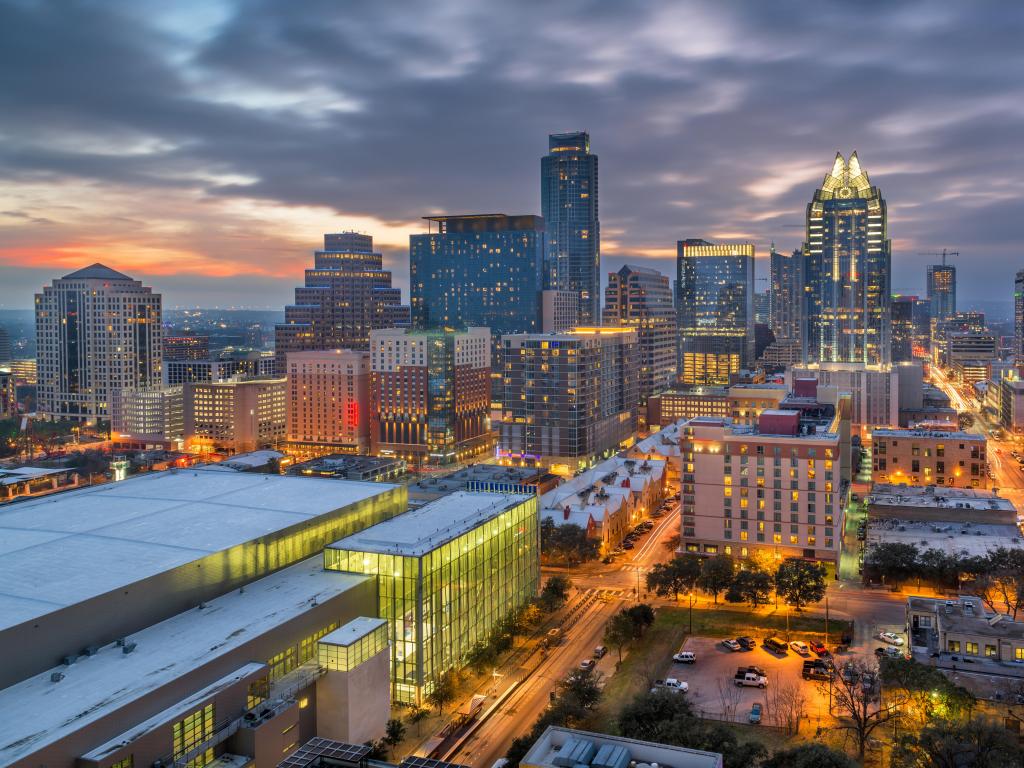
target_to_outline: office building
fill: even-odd
[[[340,453],[368,453],[371,418],[370,407],[370,391],[371,377],[369,353],[350,350],[327,350],[288,353],[286,363],[287,393],[286,449],[293,455],[311,457]]]
[[[165,385],[176,386],[191,382],[204,382],[217,381],[233,378],[253,378],[274,376],[277,369],[275,353],[270,351],[240,351],[223,354],[217,358],[165,360],[163,366],[163,377]]]
[[[304,286],[295,289],[295,303],[285,307],[285,322],[275,327],[276,373],[282,377],[285,373],[285,359],[288,352],[340,349],[368,350],[370,330],[375,329],[410,325],[409,308],[401,304],[400,289],[392,286],[392,273],[384,268],[382,254],[373,250],[372,236],[351,232],[324,235],[324,249],[315,251],[313,269],[306,269]]]
[[[0,621],[0,704],[6,716],[0,764],[68,768],[187,764],[201,768],[223,758],[228,765],[271,764],[317,733],[319,718],[337,711],[318,707],[322,688],[332,701],[354,696],[380,721],[349,733],[353,741],[381,737],[386,718],[387,674],[362,675],[380,666],[365,646],[347,674],[329,657],[320,664],[318,643],[340,629],[333,647],[374,631],[377,615],[376,585],[367,578],[324,571],[321,550],[330,543],[403,512],[406,498],[404,487],[195,468],[155,473],[11,505],[0,510],[0,537],[25,544],[0,555],[0,576],[5,584]],[[339,727],[336,719],[328,716],[324,727]]]
[[[1014,357],[1024,363],[1024,268],[1016,273],[1014,283],[1014,328],[1015,336]]]
[[[648,425],[664,427],[681,419],[689,419],[701,416],[714,416],[731,419],[734,424],[750,426],[756,424],[761,411],[778,407],[789,393],[789,388],[783,384],[737,384],[727,387],[696,387],[668,390],[648,400]]]
[[[12,418],[18,415],[17,387],[14,374],[8,366],[4,365],[0,367],[0,419],[7,419]]]
[[[635,765],[670,766],[674,768],[723,768],[723,756],[718,753],[577,730],[549,725],[518,764],[524,768],[565,768],[570,761],[573,768],[624,768]]]
[[[674,382],[676,374],[676,316],[669,278],[652,269],[626,265],[617,272],[609,273],[603,318],[603,326],[625,326],[637,330],[640,370],[639,393],[641,404],[651,395],[666,389]]]
[[[959,331],[942,329],[937,334],[933,342],[933,363],[948,368],[954,367],[957,363],[965,361],[989,361],[998,355],[998,341],[996,335],[988,331]]]
[[[846,364],[797,365],[786,373],[787,382],[802,378],[817,379],[819,386],[828,387],[840,392],[849,392],[852,397],[852,421],[855,432],[865,434],[875,427],[898,427],[900,422],[900,368],[891,366],[870,366]],[[919,378],[921,368],[916,366]]]
[[[579,311],[579,295],[571,291],[555,289],[545,289],[541,296],[542,308],[541,333],[560,333],[569,331],[576,327]]]
[[[480,214],[476,215],[425,217],[429,226],[436,224],[437,232],[410,236],[410,276],[413,327],[420,329],[487,327],[495,337],[505,333],[538,331],[542,321],[541,297],[546,249],[545,223],[542,217],[531,215]]]
[[[545,271],[545,288],[556,287],[578,295],[578,316],[574,325],[595,325],[600,319],[600,230],[598,204],[598,157],[590,153],[590,137],[586,131],[549,135],[549,152],[541,161],[541,190],[542,214],[547,225],[549,249]]]
[[[717,245],[700,239],[692,239],[677,242],[676,306],[678,321],[678,382],[687,385],[729,384],[729,375],[751,366],[754,359],[754,328],[753,305],[754,281],[754,248],[753,244]]]
[[[36,359],[13,359],[5,365],[9,367],[17,385],[35,386],[38,382],[38,368]]]
[[[930,486],[931,485],[987,489],[989,484],[986,449],[986,436],[972,433],[911,429],[877,429],[872,432],[872,482]]]
[[[927,270],[927,297],[930,303],[930,316],[936,321],[946,320],[956,315],[956,266],[943,263],[939,265],[928,265]]]
[[[210,358],[209,336],[189,335],[187,336],[165,336],[163,340],[163,361],[187,361],[206,360]]]
[[[639,391],[637,333],[634,329],[605,327],[581,328],[565,334],[524,334],[503,336],[504,376],[504,395],[499,442],[499,456],[507,462],[549,467],[555,473],[569,475],[578,469],[589,467],[597,458],[606,457],[631,440],[637,426]]]
[[[0,363],[6,363],[13,359],[12,344],[11,346],[10,336],[6,328],[0,325]]]
[[[184,385],[183,402],[186,441],[189,449],[198,452],[216,452],[239,453],[274,447],[284,439],[286,430],[287,406],[287,380],[283,378],[246,380],[234,379],[211,382],[194,382]]]
[[[888,364],[891,359],[890,271],[891,267],[891,243],[888,238],[886,204],[878,188],[872,186],[854,151],[848,162],[838,153],[831,170],[807,207],[804,251],[807,292],[807,334],[804,359],[809,362],[875,365]]]
[[[1009,432],[1016,434],[1024,434],[1024,382],[1018,378],[1003,378],[999,384],[1001,391],[999,420],[1002,427]]]
[[[962,655],[966,661],[980,661],[1001,662],[1007,665],[1024,663],[1024,622],[1014,620],[1005,614],[989,611],[982,600],[975,596],[961,595],[956,599],[917,597],[907,597],[906,620],[912,646],[923,648],[934,658],[943,653]]]
[[[770,249],[769,318],[768,322],[777,342],[786,341],[801,341],[803,334],[803,310],[804,296],[803,257],[801,251],[797,250],[788,255],[777,251],[773,242]]]
[[[55,280],[35,297],[38,372],[37,412],[46,419],[67,419],[89,423],[109,418],[111,397],[119,390],[151,387],[160,384],[162,350],[161,297],[140,282],[100,264],[94,264]]]
[[[491,336],[488,328],[470,328],[465,331],[411,331],[403,329],[374,330],[371,335],[371,454],[381,456],[394,456],[418,463],[446,464],[480,454],[494,445],[489,422],[491,354]]]
[[[892,362],[911,361],[914,357],[914,349],[917,338],[917,326],[915,322],[915,316],[918,300],[917,296],[895,295],[892,299],[891,307],[892,325]]]
[[[421,704],[439,676],[460,665],[474,644],[485,639],[503,618],[537,594],[540,574],[537,495],[457,492],[328,545],[324,552],[324,569],[377,577],[378,615],[387,620],[392,656],[392,698],[399,702]]]
[[[841,439],[834,416],[832,423],[810,428],[801,425],[801,415],[798,411],[769,409],[761,412],[757,427],[734,427],[727,419],[703,417],[683,423],[679,440],[681,471],[681,546],[685,551],[746,557],[755,551],[767,552],[778,558],[799,557],[837,564],[843,532],[843,497],[840,467]]]
[[[111,428],[111,438],[118,442],[137,442],[169,445],[184,439],[184,403],[183,386],[154,387],[134,390],[120,390],[112,399]]]

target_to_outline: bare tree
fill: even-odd
[[[722,708],[722,718],[725,720],[735,720],[736,716],[736,712],[742,696],[742,690],[729,680],[718,679],[717,683],[718,687],[719,696]]]
[[[833,683],[823,682],[818,686],[824,696],[830,695],[838,721],[838,727],[852,736],[857,746],[859,758],[863,761],[867,744],[875,729],[900,717],[900,709],[905,702],[904,693],[897,689],[888,691],[884,699],[880,695],[880,683],[878,667],[874,660],[860,657],[848,662],[836,673]]]
[[[805,716],[807,700],[803,687],[795,681],[777,681],[768,690],[768,707],[776,725],[784,728],[789,735],[798,733],[801,719]]]

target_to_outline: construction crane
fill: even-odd
[[[918,255],[931,256],[941,256],[942,260],[942,266],[946,265],[947,256],[954,256],[959,257],[959,251],[955,251],[944,248],[941,252],[919,252]]]

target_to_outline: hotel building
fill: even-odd
[[[189,449],[200,452],[221,451],[240,453],[274,446],[285,438],[287,411],[287,379],[274,379],[230,380],[211,382],[194,382],[185,385],[183,403],[186,441]]]
[[[163,340],[163,361],[202,360],[210,359],[209,336],[166,336]]]
[[[131,390],[120,390],[112,399],[111,428],[112,439],[118,442],[124,441],[161,444],[181,441],[184,436],[184,402],[183,387],[179,385]]]
[[[778,407],[780,402],[788,395],[789,390],[784,384],[738,384],[727,387],[694,387],[670,390],[660,393],[648,401],[648,425],[664,427],[679,420],[705,416],[729,417],[735,425],[754,425],[763,410]]]
[[[293,352],[287,355],[287,396],[286,446],[289,453],[307,458],[337,453],[368,453],[371,426],[370,395],[371,374],[369,353],[349,350]]]
[[[985,435],[971,433],[906,429],[875,429],[871,435],[872,482],[920,486],[934,485],[961,488],[989,488]]]

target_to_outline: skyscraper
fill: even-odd
[[[939,265],[929,265],[927,269],[927,296],[931,305],[931,317],[936,321],[946,320],[956,314],[956,266],[943,263]]]
[[[676,300],[679,340],[679,381],[686,385],[729,384],[729,375],[753,363],[754,343],[753,295],[754,291],[754,248],[753,244],[717,245],[698,238],[677,242],[677,295]]]
[[[590,153],[590,139],[587,131],[549,135],[549,153],[542,158],[541,169],[542,214],[546,222],[550,253],[545,275],[546,288],[556,287],[579,294],[578,325],[595,324],[600,316],[600,234],[598,204],[598,157]]]
[[[410,236],[410,284],[413,326],[418,329],[486,327],[497,337],[504,333],[535,331],[541,328],[541,308],[542,274],[546,251],[544,219],[534,215],[479,214],[473,215],[425,217],[428,222],[436,223],[438,231]]]
[[[37,410],[48,418],[90,422],[109,417],[111,399],[118,390],[158,386],[161,381],[162,330],[161,325],[162,297],[130,277],[97,263],[54,280],[35,299],[38,370]]]
[[[275,327],[276,368],[278,375],[285,376],[287,353],[307,350],[318,351],[342,348],[365,350],[369,347],[369,334],[372,329],[409,325],[409,307],[401,304],[400,289],[391,285],[392,273],[383,268],[383,254],[373,251],[372,236],[351,232],[324,235],[324,249],[315,251],[313,268],[305,270],[305,285],[295,289],[295,303],[285,307],[285,322]]]
[[[654,269],[625,265],[617,272],[609,273],[603,318],[604,326],[627,326],[636,329],[638,334],[640,376],[639,383],[639,397],[642,402],[649,396],[667,388],[674,382],[676,371],[675,326],[676,318],[669,278]]]
[[[1014,320],[1015,340],[1014,353],[1018,361],[1024,361],[1024,269],[1017,271],[1015,276],[1014,287]]]
[[[785,340],[790,341],[802,338],[802,330],[804,294],[803,263],[802,253],[799,249],[788,255],[777,251],[773,242],[770,251],[770,303],[769,324],[777,341]]]
[[[886,204],[878,188],[871,185],[855,151],[847,162],[838,153],[832,168],[808,205],[804,249],[808,295],[807,316],[808,332],[805,359],[810,362],[858,363],[871,365],[888,364],[891,358],[890,272],[891,260],[891,242],[888,238]]]
[[[912,360],[917,328],[915,321],[915,313],[918,302],[918,296],[897,295],[892,298],[891,308],[892,320],[892,333],[891,350],[892,362],[903,362]]]

